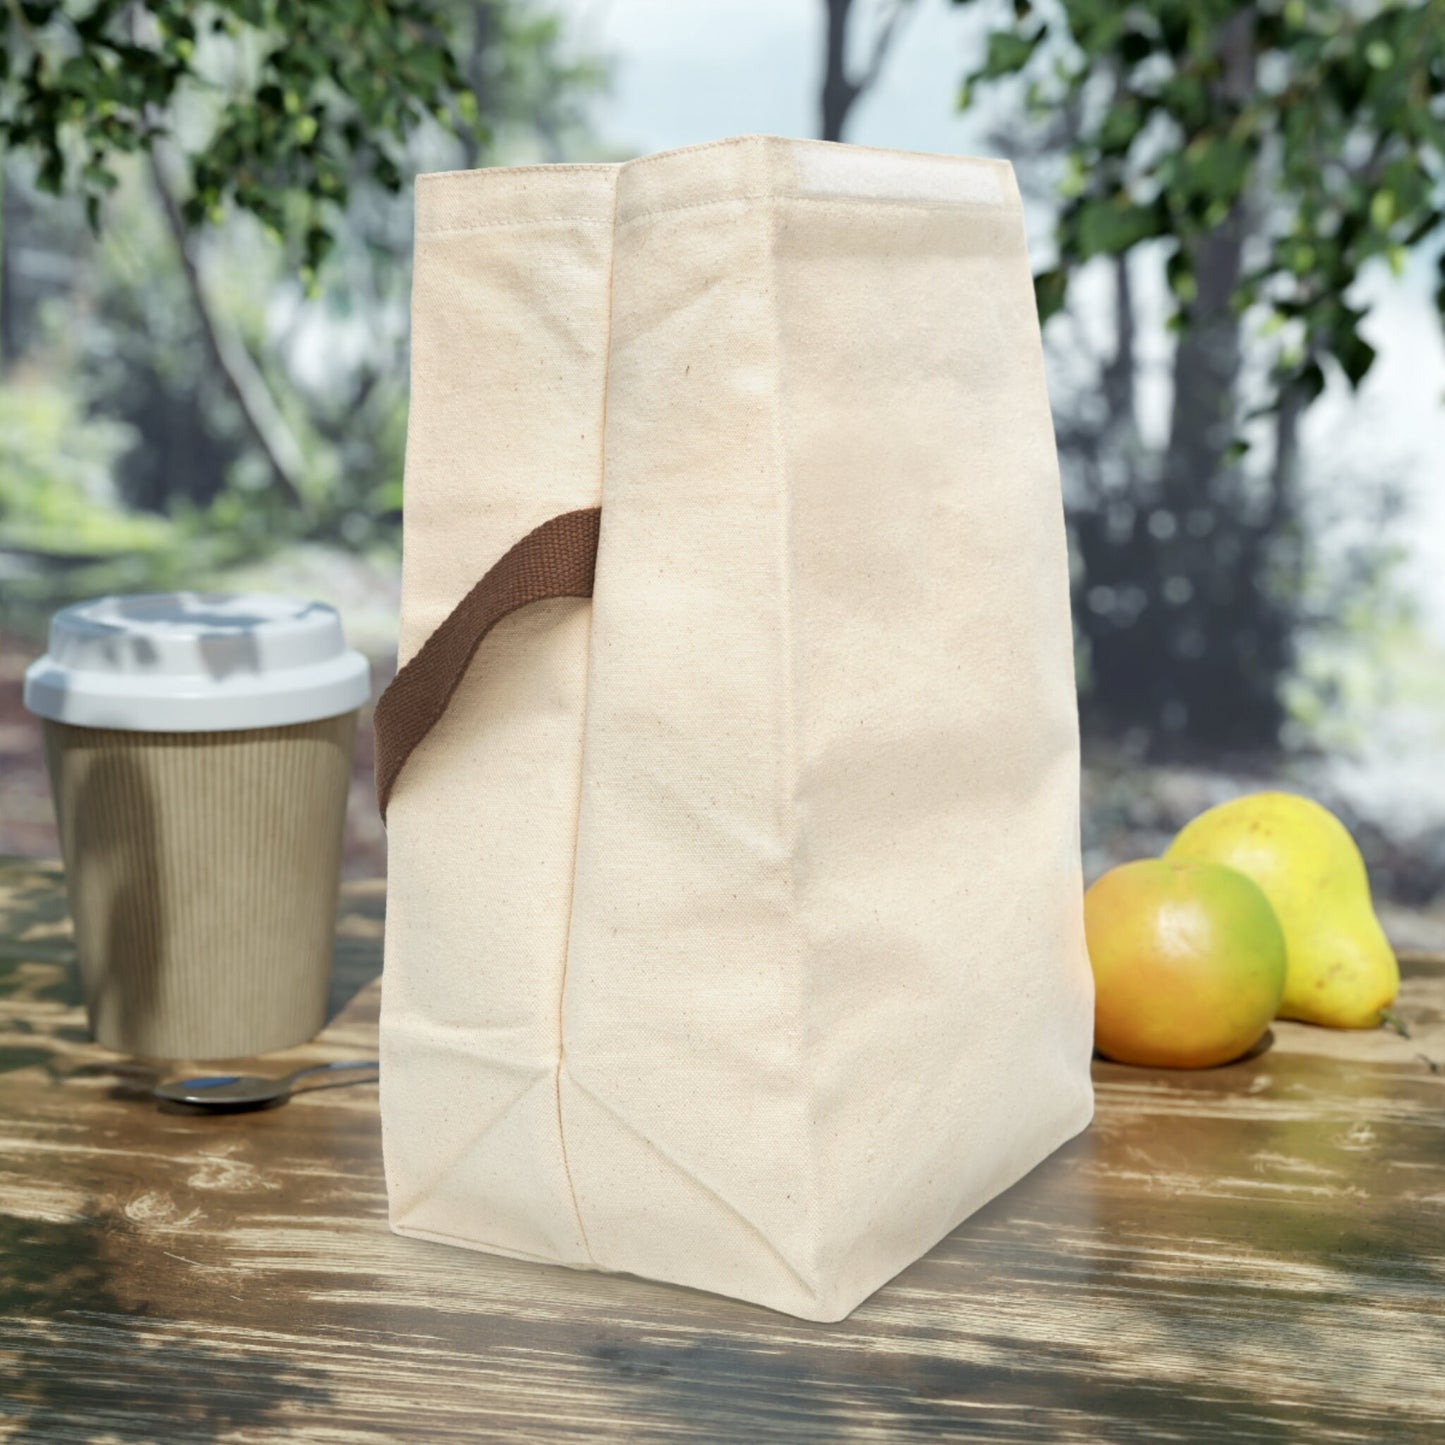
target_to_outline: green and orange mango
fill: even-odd
[[[1286,981],[1286,944],[1276,913],[1259,887],[1238,871],[1212,863],[1152,858],[1115,867],[1094,883],[1085,896],[1085,927],[1096,988],[1095,1048],[1114,1061],[1158,1067],[1197,1068],[1226,1063],[1249,1051],[1263,1036],[1280,1003]]]

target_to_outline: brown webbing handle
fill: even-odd
[[[442,715],[483,639],[500,620],[523,606],[543,599],[592,596],[602,509],[595,507],[564,513],[545,522],[512,546],[453,610],[389,684],[378,701],[374,715],[376,797],[384,821],[394,784],[410,756]]]

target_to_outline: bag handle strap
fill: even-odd
[[[457,605],[393,679],[377,702],[374,715],[376,799],[384,821],[396,780],[411,755],[441,717],[482,641],[497,622],[522,607],[540,600],[592,596],[602,509],[594,507],[564,513],[541,524],[510,548]]]

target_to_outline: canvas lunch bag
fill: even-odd
[[[1092,988],[1082,932],[1077,725],[1063,517],[1018,191],[1008,164],[750,136],[615,165],[554,165],[423,176],[417,183],[411,415],[407,448],[400,672],[377,708],[378,794],[390,833],[380,1099],[391,1223],[399,1233],[529,1259],[673,1280],[816,1320],[836,1320],[1088,1123]]]

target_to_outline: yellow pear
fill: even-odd
[[[1374,913],[1363,858],[1345,826],[1323,806],[1303,796],[1269,792],[1249,795],[1209,809],[1183,828],[1165,854],[1168,859],[1212,862],[1236,869],[1254,881],[1275,908],[1286,942],[1287,974],[1279,1016],[1340,1028],[1374,1028],[1399,990],[1398,963]]]

